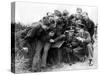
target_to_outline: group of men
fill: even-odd
[[[35,71],[41,68],[42,68],[46,67],[47,63],[48,51],[49,51],[51,47],[53,47],[57,48],[59,53],[61,53],[62,53],[64,48],[65,48],[67,52],[68,48],[68,47],[73,48],[73,51],[77,51],[81,47],[85,46],[87,49],[88,57],[89,61],[89,65],[91,65],[93,60],[93,47],[94,39],[93,41],[94,27],[94,22],[88,17],[88,13],[86,12],[82,12],[82,10],[81,8],[77,8],[76,10],[76,14],[69,15],[69,12],[66,10],[65,10],[62,12],[58,10],[54,10],[54,13],[52,13],[48,12],[37,24],[36,22],[36,26],[31,28],[28,32],[26,36],[25,37],[26,42],[27,40],[27,45],[29,50],[28,50],[30,54],[30,59],[32,70],[33,71]],[[63,56],[60,54],[59,57],[59,58]],[[63,46],[64,42],[66,44],[68,44]],[[66,60],[69,58],[65,57]],[[32,48],[31,50],[29,49],[30,47]],[[62,52],[59,52],[60,51]]]

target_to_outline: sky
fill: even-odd
[[[54,12],[55,9],[62,11],[61,12],[66,9],[67,10],[68,10],[70,14],[72,14],[76,13],[76,8],[82,8],[83,13],[85,10],[88,14],[91,20],[93,20],[96,25],[98,22],[98,17],[97,19],[98,14],[97,16],[98,12],[97,7],[89,6],[83,6],[75,5],[61,4],[50,4],[46,3],[48,4],[44,3],[40,3],[26,2],[16,2],[15,5],[15,22],[18,23],[19,22],[26,25],[29,24],[30,25],[35,22],[38,22],[42,17],[46,15],[47,12]]]

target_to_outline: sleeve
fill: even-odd
[[[91,27],[91,38],[93,36],[94,32],[94,25],[95,25],[93,21],[90,21]]]
[[[91,42],[91,37],[89,33],[87,32],[85,32],[86,36],[85,34],[86,37],[84,42],[88,42],[87,43]]]
[[[40,27],[40,25],[39,25],[35,27],[34,27],[30,30],[28,32],[25,38],[25,39],[30,38],[34,38],[35,34],[36,36],[36,32]]]
[[[62,35],[54,39],[55,42],[64,38],[65,36],[66,35]]]

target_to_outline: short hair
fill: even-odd
[[[63,16],[64,14],[65,16],[69,14],[70,13],[66,10],[64,10],[63,12]]]
[[[86,12],[84,12],[82,13],[88,15],[88,13]]]
[[[77,8],[76,11],[81,10],[82,13],[82,8]]]

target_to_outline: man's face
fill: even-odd
[[[50,24],[49,28],[55,28],[56,26],[54,17],[49,17],[49,20]]]
[[[76,20],[75,23],[77,24],[81,24],[83,22],[80,20]]]
[[[80,28],[77,28],[77,32],[84,32],[84,29]]]
[[[85,13],[82,14],[83,18],[83,19],[87,20],[88,19],[88,15]]]
[[[72,36],[74,34],[74,30],[70,30],[69,32],[69,36]]]
[[[84,29],[80,29],[80,32],[84,32]]]
[[[73,18],[72,21],[74,24],[76,22],[76,18]]]
[[[81,13],[80,13],[76,15],[76,18],[81,18]]]
[[[79,14],[83,13],[82,12],[82,9],[81,8],[77,8],[76,12]]]
[[[54,36],[54,32],[52,30],[50,33],[49,31],[49,36],[52,36],[50,37]]]
[[[78,27],[76,27],[76,31],[79,32],[80,32],[80,28]]]

